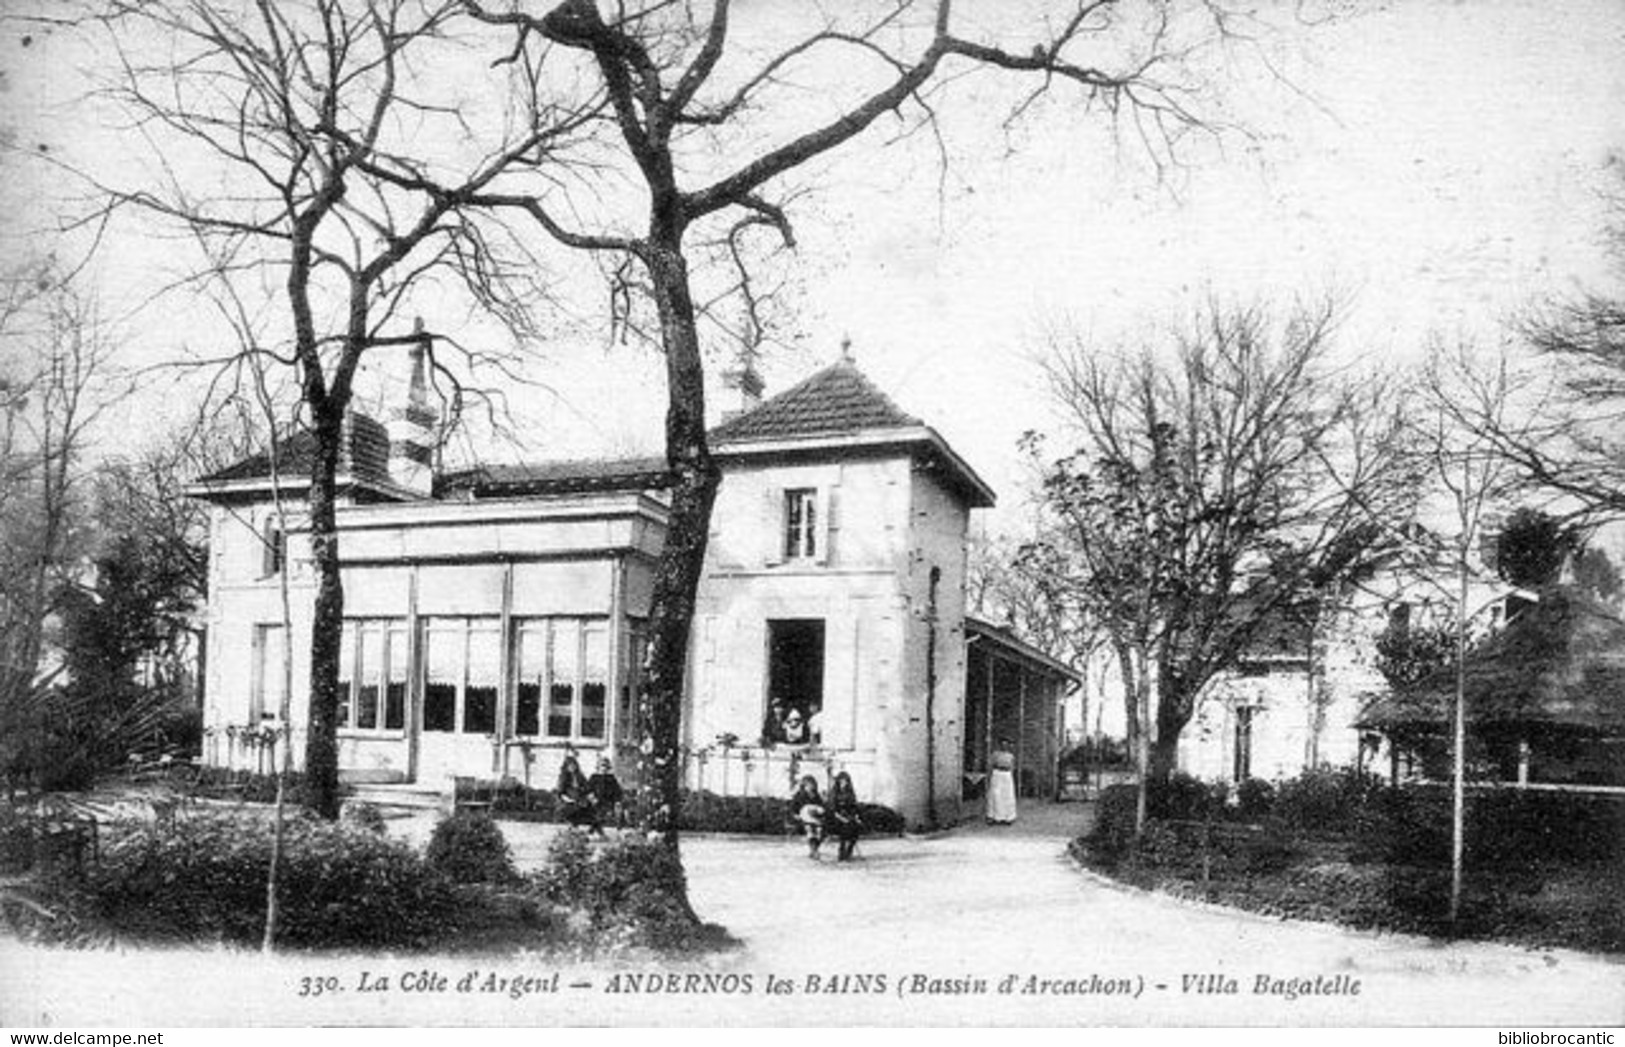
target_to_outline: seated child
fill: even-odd
[[[809,774],[801,778],[796,791],[790,801],[790,811],[807,840],[810,859],[817,860],[824,835],[824,803],[815,778]]]
[[[854,855],[857,842],[864,829],[858,802],[850,775],[844,771],[837,774],[832,784],[828,802],[824,812],[826,830],[838,840],[837,860],[841,862],[850,861]]]
[[[618,828],[622,823],[622,806],[624,798],[624,790],[614,773],[611,760],[607,757],[601,757],[595,772],[588,781],[587,792],[593,815],[593,829],[601,834],[604,823],[613,819]]]
[[[556,789],[556,798],[559,813],[565,823],[573,827],[594,828],[594,813],[589,794],[589,782],[580,769],[579,763],[574,754],[565,757],[559,773]]]

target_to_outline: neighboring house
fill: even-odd
[[[1180,738],[1180,768],[1203,779],[1236,783],[1248,778],[1277,779],[1292,777],[1311,767],[1353,765],[1361,760],[1361,736],[1356,724],[1367,696],[1384,685],[1372,662],[1373,634],[1359,614],[1345,612],[1318,626],[1313,636],[1302,622],[1274,628],[1233,669],[1211,680],[1199,701],[1197,712]]]
[[[1234,668],[1214,678],[1203,692],[1196,714],[1180,739],[1180,768],[1201,778],[1236,783],[1249,777],[1281,780],[1315,767],[1357,766],[1399,779],[1421,772],[1424,747],[1411,744],[1410,728],[1380,729],[1373,709],[1394,710],[1396,698],[1378,667],[1378,639],[1385,631],[1406,628],[1443,604],[1454,614],[1453,583],[1395,573],[1375,578],[1311,634],[1303,622],[1273,623]],[[1470,633],[1475,637],[1495,636],[1530,595],[1493,580],[1481,569],[1474,572],[1469,585]]]
[[[1569,785],[1625,787],[1625,624],[1618,611],[1571,585],[1550,586],[1532,599],[1520,596],[1502,628],[1469,649],[1462,678],[1470,776],[1476,780],[1525,785]],[[1359,725],[1385,742],[1394,756],[1389,773],[1400,778],[1402,763],[1411,773],[1438,780],[1449,777],[1457,690],[1456,674],[1452,670],[1424,680],[1414,688],[1375,696],[1361,713]]]
[[[752,373],[742,385],[750,408],[712,431],[712,450],[723,472],[693,624],[684,725],[690,784],[720,792],[785,795],[793,774],[851,772],[862,799],[897,808],[914,824],[964,816],[964,776],[982,765],[988,723],[1013,724],[1022,741],[1020,759],[1035,790],[1051,780],[1063,668],[995,630],[971,627],[965,615],[966,534],[971,511],[993,504],[993,492],[934,430],[900,410],[844,358],[763,404],[753,404]],[[407,404],[384,426],[356,414],[346,428],[338,516],[345,601],[339,765],[345,778],[449,788],[452,777],[509,778],[550,787],[565,752],[611,756],[624,776],[637,765],[633,709],[656,565],[666,528],[665,470],[658,459],[480,467],[434,476],[429,465],[435,415],[427,407],[419,352]],[[277,484],[263,455],[198,480],[192,493],[213,503],[206,760],[258,767],[264,724],[274,721],[285,693],[279,665],[292,653],[292,735],[296,758],[302,750],[313,578],[298,513],[279,519],[273,488],[296,510],[302,503],[312,446],[302,437],[282,449]],[[977,686],[967,710],[967,643],[1021,666],[1014,689]],[[282,620],[280,585],[291,590],[291,635]]]

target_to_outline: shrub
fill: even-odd
[[[1090,844],[1104,859],[1113,860],[1126,854],[1133,841],[1138,793],[1136,784],[1119,784],[1109,786],[1101,792],[1096,804],[1094,826],[1088,838]]]
[[[660,842],[628,834],[594,846],[583,833],[566,832],[553,839],[545,868],[534,875],[533,882],[543,899],[579,914],[599,949],[641,947],[667,951],[694,947],[717,932],[700,924],[684,903],[686,888],[682,867],[675,852]]]
[[[1279,784],[1275,791],[1272,815],[1284,827],[1299,833],[1337,833],[1350,831],[1360,813],[1382,789],[1379,779],[1353,768],[1308,770]]]
[[[1470,795],[1467,810],[1468,859],[1472,864],[1491,867],[1555,860],[1578,862],[1617,860],[1625,853],[1625,798],[1610,795],[1504,790]]]
[[[26,871],[32,867],[34,860],[34,845],[38,819],[12,806],[0,806],[0,873],[13,873]]]
[[[1616,860],[1625,850],[1625,800],[1615,796],[1506,790],[1468,793],[1465,814],[1465,861],[1468,867],[1501,870],[1551,861],[1584,862]],[[1452,832],[1452,796],[1446,787],[1382,790],[1360,809],[1353,830],[1356,859],[1428,867],[1446,866],[1450,861]]]
[[[382,811],[374,804],[353,801],[345,804],[340,812],[343,822],[358,829],[380,834],[386,832],[386,822]]]
[[[1268,781],[1256,778],[1246,778],[1236,787],[1237,812],[1243,819],[1251,821],[1260,821],[1271,813],[1275,803],[1276,795],[1275,787]]]
[[[277,776],[273,774],[260,774],[207,765],[200,770],[195,788],[200,795],[218,798],[231,798],[253,803],[270,804],[276,802]],[[308,806],[310,795],[304,774],[300,772],[288,772],[284,797],[285,804],[291,806]]]
[[[163,831],[145,825],[109,824],[103,833],[102,858],[84,884],[98,917],[115,933],[137,939],[258,944],[263,931],[272,828],[260,819],[207,814],[190,817]],[[426,947],[456,929],[459,903],[451,884],[408,846],[352,827],[293,816],[285,822],[279,892],[279,943],[294,947]]]
[[[905,829],[905,820],[900,812],[882,805],[865,803],[860,803],[859,810],[865,832],[874,835],[901,835]]]
[[[1155,818],[1181,820],[1201,820],[1213,812],[1223,801],[1209,785],[1184,772],[1175,772],[1165,781],[1151,780],[1147,798],[1148,815]]]
[[[1147,820],[1137,854],[1138,860],[1152,866],[1172,869],[1199,864],[1200,860],[1199,846],[1191,846],[1183,834],[1167,822],[1158,820]]]
[[[1089,843],[1105,857],[1119,857],[1127,853],[1133,841],[1138,799],[1138,786],[1132,782],[1107,786],[1100,794],[1096,804],[1094,827],[1089,836]],[[1199,821],[1222,810],[1221,804],[1206,784],[1184,773],[1175,773],[1165,783],[1151,782],[1147,797],[1147,823],[1157,820]]]
[[[552,790],[526,787],[519,783],[510,781],[499,784],[492,796],[492,812],[510,820],[541,822],[558,821],[556,796]]]
[[[510,848],[500,829],[488,813],[478,811],[459,811],[436,824],[426,850],[426,859],[429,865],[441,874],[458,883],[507,883],[518,879]]]
[[[679,828],[684,831],[737,833],[769,835],[783,833],[790,817],[787,799],[776,797],[746,796],[725,796],[706,791],[684,793],[679,814]]]
[[[707,791],[684,793],[678,827],[685,832],[720,832],[769,835],[781,834],[792,820],[787,798],[752,796],[723,796]],[[878,804],[859,804],[865,832],[872,835],[899,835],[905,830],[905,820],[899,811]]]

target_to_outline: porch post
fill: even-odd
[[[408,591],[407,624],[409,654],[406,721],[407,741],[407,781],[418,782],[419,770],[423,696],[425,688],[425,639],[422,634],[418,609],[420,564],[414,563],[410,567]]]
[[[628,684],[626,677],[627,653],[626,649],[627,635],[624,606],[626,559],[624,555],[616,554],[611,563],[607,640],[608,656],[606,691],[606,746],[604,754],[614,762],[618,754],[619,744],[621,695]]]
[[[497,703],[495,722],[495,742],[493,750],[492,771],[499,778],[506,776],[508,768],[509,747],[507,743],[513,732],[515,708],[512,698],[515,687],[513,676],[514,661],[512,615],[514,566],[511,560],[504,564],[499,621],[498,651],[499,657]]]
[[[1016,764],[1015,777],[1017,796],[1021,795],[1022,774],[1029,762],[1026,757],[1027,741],[1025,733],[1027,690],[1027,673],[1024,667],[1017,664],[1018,692],[1018,712],[1015,745]]]

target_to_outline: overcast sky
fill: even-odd
[[[1249,130],[1160,179],[1132,143],[1115,143],[1099,121],[1048,108],[1011,139],[995,129],[1000,89],[955,111],[946,126],[950,162],[945,180],[925,147],[875,150],[876,133],[806,180],[813,193],[796,213],[801,246],[792,288],[797,320],[790,347],[763,362],[772,393],[834,358],[848,334],[860,366],[903,405],[934,425],[997,487],[1007,508],[1020,501],[1016,437],[1044,419],[1029,360],[1051,329],[1075,329],[1106,345],[1143,338],[1186,316],[1206,298],[1278,301],[1335,291],[1347,301],[1342,351],[1365,362],[1412,359],[1432,331],[1495,341],[1505,318],[1535,299],[1600,284],[1610,276],[1600,238],[1601,190],[1620,186],[1625,140],[1625,5],[1613,0],[1553,4],[1530,0],[1356,4],[1358,15],[1315,31],[1275,56],[1289,86],[1249,65],[1225,105]],[[534,431],[531,454],[575,457],[657,447],[663,394],[649,354],[589,345],[559,348],[544,375],[555,395],[527,395],[523,410]],[[12,26],[0,44],[0,104],[17,143],[86,144],[67,107],[74,90],[61,45]],[[52,176],[10,154],[0,202],[20,219],[5,237],[13,244],[49,222]],[[129,317],[126,336],[160,353],[172,314]],[[114,264],[104,274],[110,299],[137,274]],[[140,258],[141,245],[113,246],[110,258]]]

